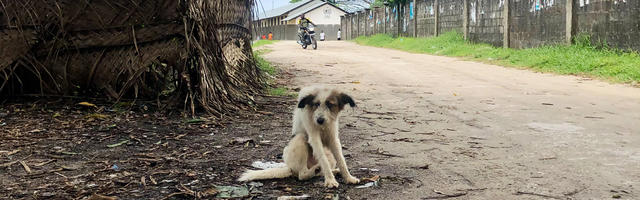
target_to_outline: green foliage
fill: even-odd
[[[260,56],[269,51],[265,50],[260,50],[258,51],[254,51],[254,58],[258,67],[261,71],[266,73],[270,76],[275,76],[277,73],[277,69],[267,61],[263,58]]]
[[[595,77],[616,82],[629,83],[636,83],[640,81],[640,55],[636,52],[624,52],[604,47],[594,47],[588,37],[584,36],[575,37],[575,45],[558,45],[518,50],[514,49],[507,49],[495,47],[488,44],[466,42],[459,33],[449,32],[437,37],[423,38],[395,38],[381,34],[368,37],[360,37],[355,39],[356,43],[364,45],[397,49],[411,52],[460,57],[472,60],[507,66],[528,68],[536,71]]]
[[[375,0],[371,5],[371,7],[380,7],[384,6],[384,1],[386,0]]]
[[[277,69],[273,66],[267,61],[260,56],[263,55],[271,51],[270,49],[261,49],[259,50],[255,50],[253,51],[254,57],[259,69],[264,72],[268,74],[270,76],[275,76],[277,73]],[[253,49],[266,45],[272,44],[278,41],[279,40],[258,40],[253,43],[252,46]]]
[[[282,87],[275,87],[275,78],[278,73],[278,69],[269,62],[261,56],[272,51],[271,49],[261,49],[253,51],[254,58],[257,65],[261,72],[265,72],[267,77],[264,84],[266,85],[266,93],[273,96],[295,96],[295,93],[293,93],[286,88]],[[265,45],[273,43],[277,41],[261,40],[256,42],[251,46],[254,48]]]
[[[278,41],[276,40],[259,40],[255,41],[252,45],[252,48],[256,48],[262,46],[272,44]]]
[[[396,5],[405,4],[409,1],[407,0],[375,0],[372,5],[373,6],[383,6],[386,2],[389,5]]]
[[[301,1],[303,0],[291,0],[288,2],[292,3],[296,3]],[[332,3],[334,3],[335,5],[335,0],[327,0],[327,2]]]
[[[290,90],[284,87],[276,87],[278,88],[269,87],[268,90],[268,94],[272,96],[295,96],[295,93],[290,91]]]
[[[581,47],[588,47],[586,48],[592,47],[590,36],[591,35],[585,34],[579,34],[575,36],[574,35],[573,42],[574,44]]]

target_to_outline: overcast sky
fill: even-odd
[[[288,4],[289,0],[256,0],[256,2],[258,5],[259,10],[262,11],[263,8],[261,7],[264,7],[264,10],[270,10],[274,8],[280,7],[285,5]]]

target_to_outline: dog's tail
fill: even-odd
[[[282,167],[280,168],[272,168],[261,170],[248,170],[242,174],[238,181],[244,181],[261,180],[270,179],[281,178],[285,178],[291,176],[292,174],[291,170],[287,167]]]

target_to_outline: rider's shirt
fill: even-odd
[[[308,27],[310,23],[313,23],[307,18],[303,18],[298,20],[298,25],[302,27]]]

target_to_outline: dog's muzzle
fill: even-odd
[[[320,125],[322,125],[325,121],[325,119],[323,118],[319,118],[315,121]]]

